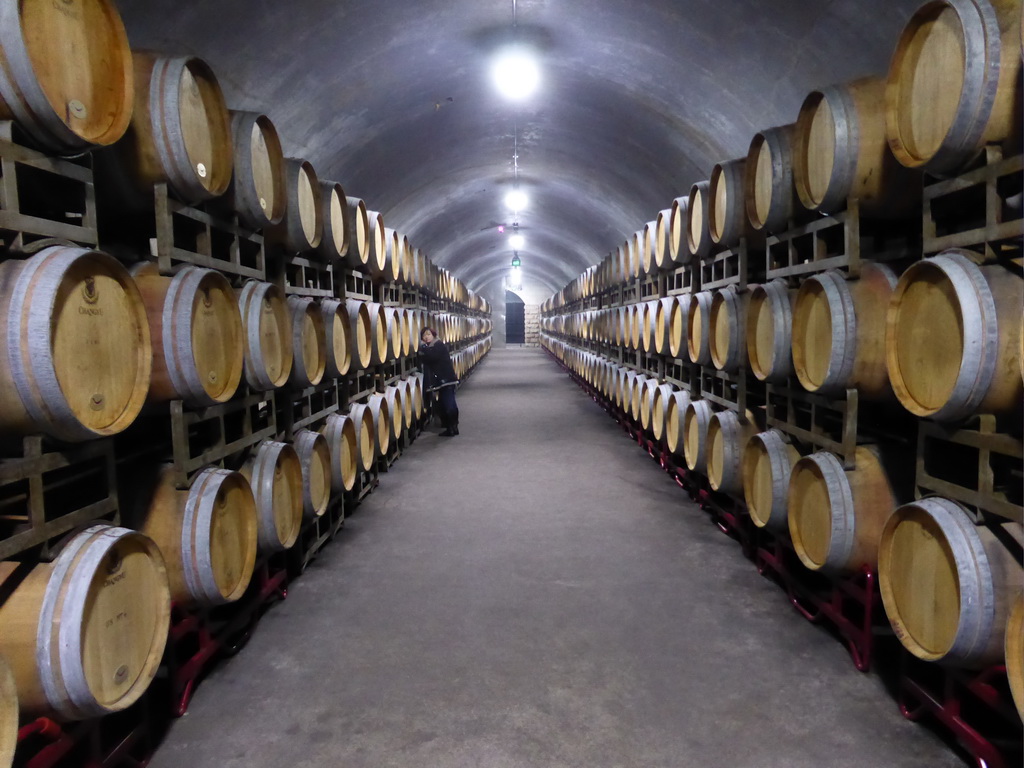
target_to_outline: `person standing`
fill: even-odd
[[[423,369],[424,382],[427,391],[436,393],[442,424],[446,429],[439,434],[446,437],[459,435],[459,412],[455,396],[455,392],[458,382],[447,346],[437,336],[432,328],[426,327],[421,333],[421,343],[419,354]]]

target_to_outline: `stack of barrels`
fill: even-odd
[[[886,614],[906,650],[922,659],[974,669],[1005,662],[1018,708],[1024,711],[1024,639],[1022,632],[1021,410],[1024,399],[1024,285],[1018,268],[1023,236],[992,243],[973,221],[964,223],[961,248],[872,261],[865,241],[862,261],[813,266],[760,283],[718,280],[714,290],[700,290],[700,263],[730,249],[764,253],[765,243],[820,217],[847,214],[905,235],[903,242],[922,242],[921,200],[931,186],[953,177],[961,187],[976,183],[988,165],[1020,153],[1021,7],[1019,0],[941,0],[923,5],[903,30],[887,74],[817,90],[807,96],[794,123],[757,132],[745,156],[721,163],[600,262],[544,302],[543,343],[554,355],[716,490],[743,500],[755,526],[789,541],[804,566],[839,580],[867,569],[878,572]],[[923,495],[915,486],[916,432],[931,422],[953,437],[965,429],[975,452],[989,447],[977,424],[995,423],[999,474],[1010,482],[996,491],[1019,511],[1009,520],[960,478],[980,468],[945,467],[951,485],[967,488],[953,497]],[[858,414],[856,447],[834,452],[807,435],[828,425],[816,420],[788,431],[784,420],[767,430],[766,397],[784,392],[822,412]],[[986,189],[999,209],[1019,221],[1020,172]],[[722,395],[707,400],[708,381],[723,381],[746,397],[725,408]]]
[[[50,543],[57,557],[42,563],[31,549],[0,565],[0,766],[11,763],[19,718],[46,714],[66,721],[93,718],[127,708],[141,696],[157,673],[168,634],[171,603],[196,611],[236,601],[247,591],[257,560],[294,547],[304,529],[356,483],[394,439],[417,425],[424,408],[423,382],[413,359],[422,327],[433,326],[454,346],[459,372],[468,372],[490,347],[489,303],[393,229],[336,181],[321,178],[308,160],[287,156],[276,126],[264,113],[229,110],[213,69],[199,58],[132,50],[112,0],[92,0],[77,4],[11,4],[0,40],[0,63],[9,81],[0,94],[0,119],[14,121],[16,140],[47,158],[90,153],[103,221],[152,218],[157,184],[180,203],[264,237],[270,256],[266,279],[250,279],[186,262],[166,273],[140,253],[134,265],[117,230],[100,234],[118,249],[116,259],[93,243],[48,245],[30,253],[0,252],[0,428],[5,456],[18,457],[23,436],[43,435],[45,450],[114,436],[133,426],[142,411],[166,415],[173,400],[198,413],[246,395],[284,391],[289,396],[367,371],[373,393],[361,404],[345,403],[317,424],[251,445],[187,477],[173,464],[144,458],[142,471],[122,478],[120,525],[95,524]],[[287,282],[284,265],[298,256],[334,270],[335,297],[307,296]],[[345,273],[366,274],[380,299],[345,297]]]

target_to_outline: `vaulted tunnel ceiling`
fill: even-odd
[[[512,251],[496,226],[514,222],[502,199],[514,183],[513,153],[519,151],[519,184],[532,202],[517,218],[527,245],[520,251],[526,275],[552,292],[600,259],[722,161],[745,155],[752,134],[762,128],[793,121],[808,90],[885,71],[899,33],[920,0],[516,0],[514,26],[511,0],[117,0],[133,47],[200,56],[214,67],[231,108],[263,111],[275,121],[288,154],[311,160],[321,177],[333,179],[384,215],[386,225],[407,234],[415,245],[478,291],[496,282],[509,266]],[[510,103],[496,93],[488,75],[494,52],[514,37],[538,51],[542,78],[541,90],[523,103]]]

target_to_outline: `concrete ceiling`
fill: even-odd
[[[333,179],[383,213],[386,224],[409,235],[412,242],[477,290],[497,280],[508,267],[512,253],[496,226],[513,223],[502,199],[513,184],[513,147],[518,146],[519,184],[532,201],[517,219],[527,244],[520,252],[525,272],[552,292],[600,259],[723,160],[745,155],[753,132],[793,120],[808,90],[884,71],[899,34],[919,0],[516,0],[516,27],[511,0],[117,0],[133,47],[200,56],[214,67],[231,108],[264,111],[275,121],[289,155],[310,159],[321,177]],[[519,105],[497,95],[488,75],[493,53],[514,38],[538,51],[543,80],[539,93]]]

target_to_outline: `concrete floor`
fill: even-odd
[[[961,768],[966,764],[928,731],[903,719],[877,675],[856,672],[843,645],[795,614],[778,587],[758,575],[751,563],[543,352],[514,349],[495,351],[459,392],[463,435],[452,440],[424,434],[293,587],[287,600],[269,611],[249,645],[203,682],[186,717],[177,722],[151,765],[155,768],[514,767],[662,766],[676,768]]]

